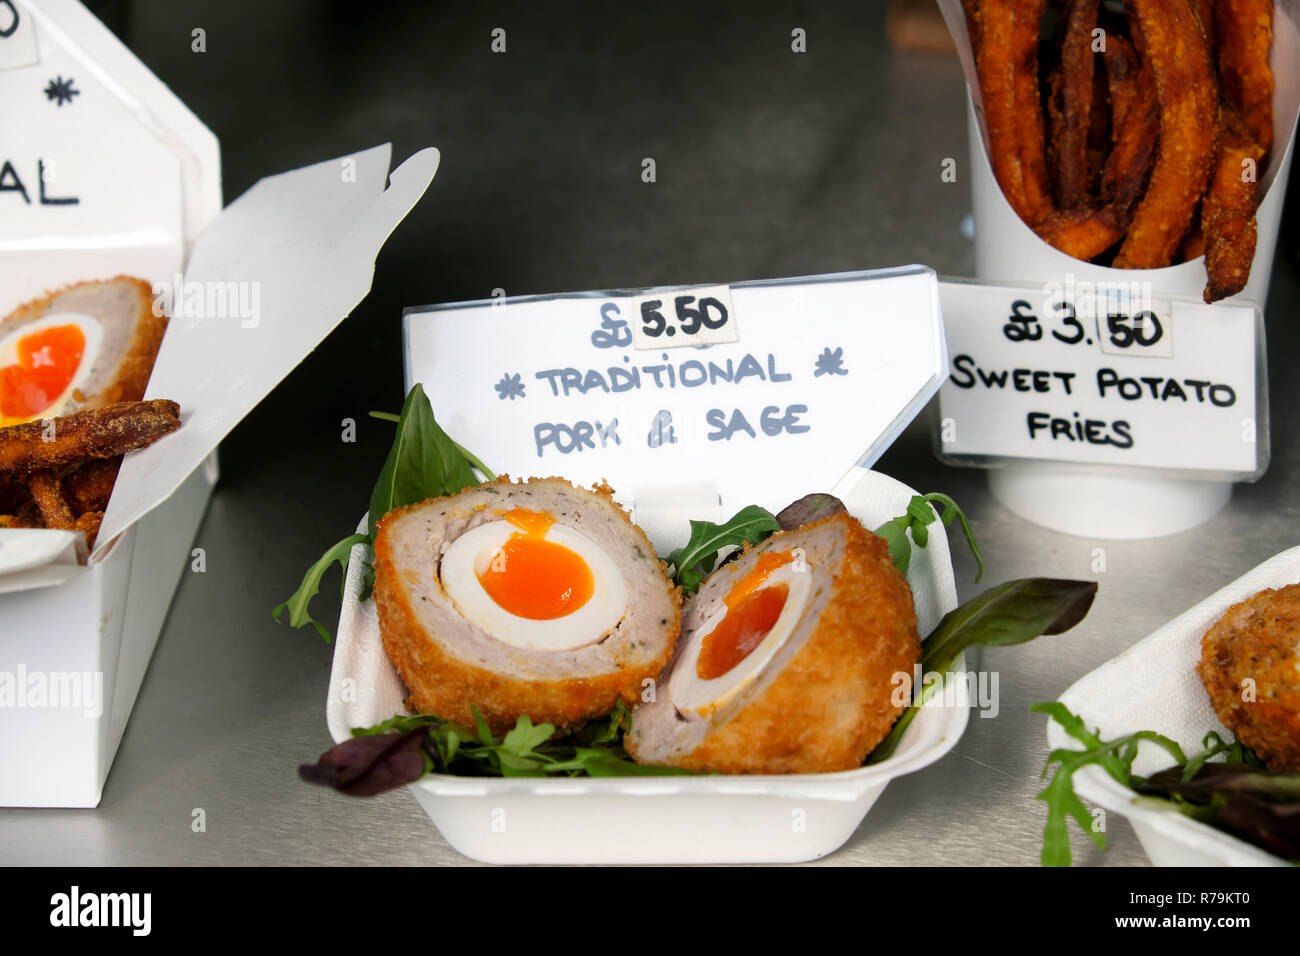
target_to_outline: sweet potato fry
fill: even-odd
[[[35,527],[35,525],[16,515],[0,515],[0,529],[26,529]]]
[[[110,496],[122,461],[121,457],[106,459],[95,459],[75,467],[62,478],[64,492],[75,514],[79,516],[83,513],[104,510]]]
[[[119,403],[92,410],[84,410],[59,418],[31,422],[0,429],[0,473],[24,475],[36,471],[60,468],[91,458],[111,458],[144,447],[180,427],[179,407],[175,402],[164,400]]]
[[[1135,208],[1144,191],[1159,139],[1159,126],[1154,81],[1149,67],[1140,62],[1132,44],[1121,36],[1109,36],[1103,58],[1111,97],[1112,129],[1113,144],[1102,173],[1100,192],[1103,201],[1112,205],[1120,228],[1127,228]]]
[[[1216,32],[1214,20],[1214,13],[1212,0],[1190,0],[1193,12],[1205,38],[1208,53],[1213,57],[1216,50]]]
[[[1239,113],[1250,136],[1267,155],[1273,142],[1273,117],[1272,102],[1275,82],[1269,63],[1269,55],[1272,39],[1273,0],[1214,0],[1214,25],[1219,49],[1219,78],[1224,99]]]
[[[1207,283],[1204,292],[1205,302],[1211,303],[1240,292],[1248,280],[1256,246],[1257,228],[1255,216],[1258,200],[1257,170],[1264,150],[1252,140],[1241,119],[1229,108],[1223,108],[1224,120],[1214,172],[1203,202],[1201,225],[1204,234]]]
[[[95,541],[103,518],[103,511],[87,512],[77,518],[75,528],[86,533],[87,550],[94,550]]]
[[[1087,191],[1092,198],[1098,194],[1103,167],[1111,146],[1111,107],[1106,73],[1099,62],[1094,65],[1093,76],[1093,99],[1089,115],[1089,127],[1086,146],[1088,170]]]
[[[28,487],[40,513],[43,526],[50,529],[69,530],[75,528],[75,519],[65,499],[58,479],[49,471],[35,471],[28,476]]]
[[[1155,162],[1144,194],[1135,211],[1128,233],[1113,264],[1121,268],[1158,268],[1168,265],[1189,225],[1197,202],[1204,192],[1213,164],[1219,110],[1217,89],[1204,37],[1186,0],[1133,0],[1132,9],[1144,39],[1144,49],[1153,74],[1160,111],[1160,135]]]
[[[991,162],[996,177],[1009,204],[1026,223],[1034,225],[1053,211],[1045,158],[1044,125],[1038,87],[1038,37],[1046,0],[985,0],[978,7],[979,45],[975,53]]]
[[[1108,206],[1097,207],[1077,206],[1070,209],[1062,210],[1047,217],[1034,227],[1037,234],[1057,249],[1078,259],[1091,260],[1120,241],[1124,234],[1117,222],[1113,208]]]
[[[1095,63],[1092,34],[1097,25],[1099,0],[1066,0],[1064,15],[1065,31],[1060,53],[1060,61],[1052,75],[1048,115],[1051,138],[1051,156],[1056,188],[1055,200],[1062,209],[1076,206],[1087,198],[1089,184],[1088,143],[1094,97],[1093,83]]]

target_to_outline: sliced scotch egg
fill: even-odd
[[[142,398],[167,324],[166,316],[156,314],[151,286],[139,278],[119,277],[110,280],[82,282],[26,304],[0,320],[0,427],[73,413],[82,409]]]
[[[601,640],[620,622],[627,607],[628,591],[625,576],[600,546],[583,534],[540,513],[517,507],[496,520],[477,526],[451,544],[440,563],[443,588],[464,617],[499,641],[516,648],[549,652],[574,650]]]
[[[392,512],[379,521],[375,544],[375,598],[384,648],[408,688],[411,709],[472,725],[475,707],[496,732],[513,727],[520,714],[564,728],[607,713],[620,698],[633,704],[671,656],[680,624],[680,593],[670,582],[650,543],[603,486],[589,492],[556,478],[514,482],[504,477],[448,497],[433,499]]]
[[[0,427],[61,414],[64,407],[75,407],[74,392],[79,394],[98,355],[103,335],[99,321],[91,316],[77,313],[55,313],[21,326],[0,338]]]
[[[910,588],[890,558],[887,545],[848,514],[837,514],[791,531],[778,533],[716,570],[685,604],[676,656],[659,680],[655,699],[636,708],[624,744],[637,762],[725,773],[810,773],[855,769],[887,733],[903,709],[914,666],[920,659],[920,643]]]
[[[736,700],[787,642],[810,597],[812,577],[801,555],[788,550],[764,554],[749,573],[733,584],[721,603],[700,623],[698,640],[689,641],[674,669],[667,688],[678,713],[688,720],[703,720],[725,712],[729,703]]]

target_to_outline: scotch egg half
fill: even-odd
[[[61,415],[89,376],[98,356],[103,336],[102,326],[96,318],[79,313],[55,313],[24,325],[0,339],[0,427]]]
[[[442,557],[440,571],[442,587],[460,613],[492,638],[516,648],[546,652],[570,651],[601,641],[622,619],[628,606],[628,587],[623,574],[601,546],[575,529],[556,522],[550,515],[517,507],[495,520],[476,526],[455,540]]]
[[[705,720],[718,714],[745,691],[786,643],[808,604],[812,577],[802,550],[766,553],[751,570],[731,586],[720,605],[691,636],[670,676],[668,692],[679,714],[687,720]]]

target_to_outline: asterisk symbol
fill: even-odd
[[[833,351],[827,346],[816,360],[814,377],[828,374],[833,375],[847,375],[848,373],[843,364],[843,347],[838,347]]]
[[[525,397],[525,387],[521,380],[521,374],[503,374],[502,380],[494,386],[501,400]]]
[[[54,101],[59,108],[66,102],[70,104],[75,96],[81,92],[73,87],[74,80],[70,78],[66,80],[60,75],[49,83],[44,92],[48,100]]]

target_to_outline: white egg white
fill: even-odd
[[[715,678],[706,680],[698,677],[697,664],[704,641],[721,623],[729,611],[725,603],[720,602],[718,607],[691,636],[675,665],[668,683],[668,693],[679,713],[688,720],[703,720],[715,716],[735,700],[760,675],[767,664],[787,641],[810,599],[812,576],[805,565],[800,566],[791,561],[771,572],[763,584],[763,588],[785,583],[788,588],[787,599],[774,625],[758,646],[730,670]]]
[[[453,542],[442,557],[440,571],[442,586],[461,614],[488,635],[506,644],[521,649],[545,652],[567,651],[599,642],[625,615],[628,601],[628,588],[623,574],[601,547],[580,532],[558,523],[551,526],[544,536],[545,540],[574,551],[585,561],[593,577],[593,594],[582,606],[562,617],[546,620],[525,619],[502,608],[484,589],[479,578],[511,536],[520,533],[520,529],[506,520],[489,522],[475,527]]]
[[[18,345],[27,336],[51,327],[73,325],[80,329],[85,339],[84,351],[76,372],[63,392],[35,417],[48,417],[61,414],[64,407],[71,399],[74,391],[82,386],[89,375],[95,363],[103,337],[103,331],[100,322],[93,317],[79,313],[54,313],[22,326],[0,339],[0,368],[19,363]],[[5,419],[10,424],[30,419]]]

